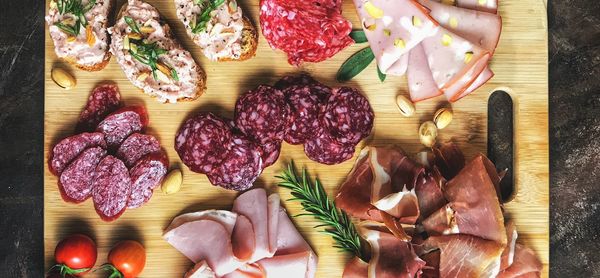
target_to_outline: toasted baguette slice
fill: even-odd
[[[52,0],[45,19],[49,27],[49,33],[54,43],[56,55],[70,64],[82,70],[89,71],[98,71],[104,69],[110,60],[111,54],[109,51],[110,37],[107,31],[109,20],[115,1],[116,0],[108,0],[96,1],[95,5],[89,7],[89,9],[84,15],[86,19],[88,28],[84,27],[80,24],[80,28],[79,32],[76,36],[58,27],[58,24],[72,28],[80,21],[74,20],[73,14],[67,11],[62,15],[55,0]],[[82,6],[85,8],[89,1],[81,0]]]
[[[257,30],[247,17],[243,17],[242,10],[237,4],[236,0],[227,0],[211,12],[212,17],[203,27],[194,32],[197,17],[208,8],[208,4],[204,5],[206,7],[199,7],[195,0],[174,0],[177,16],[184,25],[189,36],[202,50],[203,54],[209,59],[213,61],[241,61],[249,59],[255,55],[258,44],[258,34]],[[211,0],[203,0],[207,3]]]
[[[182,47],[173,35],[169,26],[155,7],[140,0],[128,0],[120,10],[117,21],[114,26],[108,29],[111,36],[111,45],[110,50],[123,70],[128,79],[145,93],[163,103],[172,103],[195,100],[206,91],[206,75],[204,71],[195,61],[190,53]],[[139,33],[126,21],[126,17],[134,21],[136,29],[139,29]],[[153,60],[152,55],[148,53],[148,49],[154,49],[157,59]],[[156,64],[156,67],[150,66]]]

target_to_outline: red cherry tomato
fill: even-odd
[[[136,241],[130,240],[118,242],[111,250],[108,256],[109,268],[113,270],[113,273],[109,277],[135,278],[141,273],[145,266],[146,260],[146,253],[143,245]],[[119,272],[121,275],[116,274],[115,270]]]
[[[55,260],[57,264],[54,268],[58,269],[60,274],[65,275],[81,276],[91,270],[95,263],[97,258],[97,250],[96,245],[92,239],[85,235],[79,234],[74,234],[60,241],[55,249]]]

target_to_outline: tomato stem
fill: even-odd
[[[107,277],[110,278],[122,278],[124,277],[122,273],[115,267],[111,264],[109,263],[105,263],[107,264],[104,264],[94,271],[102,270],[111,272],[111,274]]]
[[[63,278],[67,276],[68,275],[73,275],[85,272],[90,270],[92,268],[87,268],[75,269],[71,268],[64,264],[57,264],[53,266],[48,270],[48,273],[51,273],[54,269],[58,268],[59,273]]]

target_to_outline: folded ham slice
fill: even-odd
[[[543,266],[540,260],[536,256],[532,250],[520,244],[516,244],[515,248],[514,261],[512,265],[508,268],[500,272],[497,278],[527,278],[540,277]]]
[[[431,72],[425,53],[421,44],[419,44],[412,49],[411,49],[408,55],[408,61],[407,78],[410,97],[413,102],[417,102],[423,100],[435,97],[444,94],[437,86]]]
[[[380,70],[384,73],[396,74],[404,72],[396,70],[403,67],[402,56],[419,43],[426,37],[430,36],[435,33],[438,24],[429,16],[426,10],[414,0],[399,0],[395,1],[379,0],[353,0],[362,25],[375,57]]]
[[[251,263],[263,258],[273,256],[274,252],[270,247],[269,241],[270,233],[269,235],[268,214],[268,207],[267,196],[265,190],[261,188],[258,188],[247,191],[234,200],[232,211],[245,216],[251,221],[254,234],[254,239],[255,245],[254,252],[248,260]]]
[[[495,14],[496,12],[497,14],[498,4],[498,0],[456,0],[456,5],[460,7],[469,9],[473,10],[482,11]]]
[[[460,99],[473,92],[477,89],[483,85],[488,81],[494,76],[494,74],[488,66],[483,71],[473,82],[466,90],[457,97],[457,99]]]

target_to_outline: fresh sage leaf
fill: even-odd
[[[368,42],[364,31],[362,30],[352,30],[349,35],[355,42],[356,43],[363,43]]]
[[[384,82],[386,78],[386,74],[382,73],[379,67],[377,65],[377,70],[378,76],[381,82]]]
[[[354,54],[347,60],[344,62],[338,71],[336,77],[337,81],[342,82],[348,81],[357,75],[367,67],[375,58],[373,53],[370,47],[365,48],[360,50]]]

